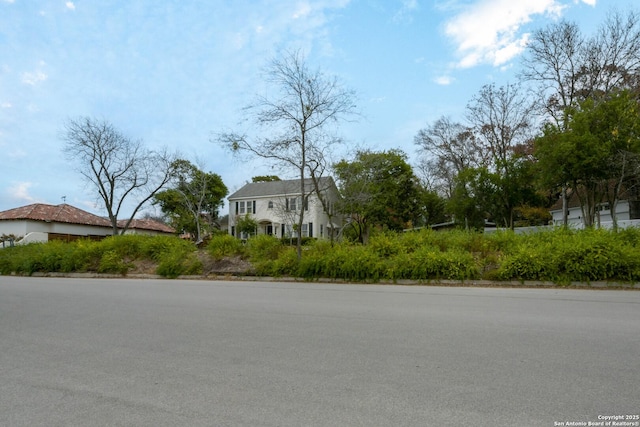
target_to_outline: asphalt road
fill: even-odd
[[[601,416],[640,414],[640,292],[551,289],[512,289],[199,281],[27,278],[0,276],[0,426],[555,426],[570,422],[597,422]]]

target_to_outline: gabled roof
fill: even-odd
[[[53,205],[43,204],[37,203],[0,212],[0,220],[26,220],[63,223],[86,225],[106,227],[111,227],[110,221],[106,219],[82,210],[67,204]]]
[[[128,228],[130,230],[146,230],[157,231],[167,233],[174,233],[177,231],[169,226],[158,221],[151,219],[133,219]],[[118,227],[122,228],[128,220],[118,220]]]
[[[244,186],[229,196],[228,200],[246,198],[272,196],[280,196],[300,194],[300,180],[294,179],[292,180],[287,180],[249,183]],[[319,180],[319,185],[321,189],[335,188],[335,183],[331,177],[321,177]],[[312,179],[306,178],[304,184],[306,193],[311,193],[314,189]]]

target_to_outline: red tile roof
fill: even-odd
[[[0,220],[26,220],[63,223],[86,225],[105,227],[112,227],[111,222],[107,219],[82,210],[68,204],[52,205],[38,203],[29,205],[0,212]],[[134,219],[130,224],[129,229],[147,230],[156,231],[167,233],[175,233],[174,229],[157,221],[148,219]],[[118,226],[124,226],[126,220],[118,221]]]
[[[167,225],[157,221],[150,219],[133,219],[128,228],[132,230],[134,229],[145,230],[157,231],[165,233],[175,233],[176,231],[171,227]],[[118,226],[123,228],[127,221],[127,220],[118,220]]]
[[[42,204],[37,203],[0,212],[0,220],[27,220],[76,224],[88,225],[106,227],[111,227],[111,222],[105,218],[87,212],[67,204],[54,205]]]

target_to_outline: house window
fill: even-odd
[[[255,213],[255,201],[239,201],[241,202],[237,202],[237,214],[244,215],[245,213],[248,214]]]
[[[269,201],[268,204],[268,209],[273,209],[274,206],[273,201]]]
[[[285,227],[285,232],[284,236],[289,237],[296,237],[296,234],[294,233],[292,225],[287,224]]]
[[[309,235],[309,231],[308,224],[304,223],[306,224],[302,224],[302,234],[301,232],[302,237],[308,237]]]
[[[292,211],[296,211],[297,209],[297,198],[289,198],[291,199],[287,199],[288,205],[288,206],[287,210]]]

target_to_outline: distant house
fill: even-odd
[[[228,197],[229,205],[228,228],[229,233],[240,238],[248,238],[235,230],[238,218],[249,215],[258,223],[257,233],[271,235],[279,238],[299,236],[293,225],[298,223],[300,210],[304,208],[304,219],[300,235],[303,237],[326,238],[337,235],[342,224],[341,218],[327,214],[319,198],[322,197],[326,202],[329,212],[333,212],[333,206],[340,196],[334,181],[331,177],[324,177],[319,180],[320,195],[316,193],[311,179],[304,180],[305,193],[309,195],[306,202],[301,199],[300,180],[289,180],[249,183]]]
[[[111,223],[108,219],[90,213],[67,204],[51,205],[38,203],[0,212],[0,236],[15,236],[20,243],[43,242],[51,240],[58,240],[69,241],[84,238],[98,240],[113,234]],[[175,232],[172,228],[153,220],[133,220],[127,233],[158,235],[156,234],[174,234]]]
[[[640,226],[640,203],[624,199],[618,201],[616,208],[616,218],[619,227]],[[569,192],[569,197],[567,198],[568,216],[568,225],[575,228],[584,228],[584,219],[580,201],[575,193]],[[596,226],[604,228],[611,228],[613,224],[613,220],[610,205],[607,201],[597,204],[596,217]],[[557,225],[563,225],[563,201],[560,199],[551,207],[549,212],[552,216],[552,224]]]
[[[132,234],[155,235],[163,234],[166,235],[172,235],[177,232],[171,227],[165,224],[152,219],[133,219],[124,234]],[[124,228],[128,220],[118,220],[118,226],[120,229]]]

